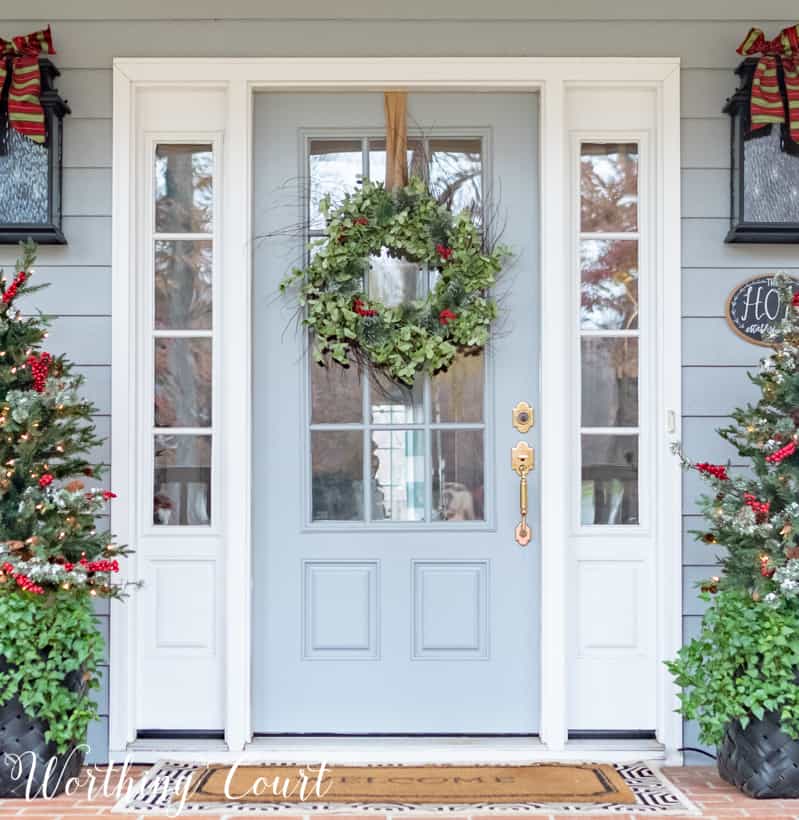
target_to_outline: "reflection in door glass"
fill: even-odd
[[[583,337],[581,345],[582,427],[636,427],[638,423],[638,338]]]
[[[395,382],[379,371],[371,370],[369,380],[369,391],[372,423],[382,425],[424,423],[424,380],[420,379],[411,387]]]
[[[154,393],[154,418],[156,427],[209,427],[211,423],[212,403],[212,342],[210,338],[191,339],[158,337],[154,341],[155,388]]]
[[[459,356],[448,372],[438,373],[433,380],[420,375],[413,388],[393,382],[379,372],[370,371],[365,379],[366,365],[356,361],[347,369],[331,362],[327,368],[309,363],[309,416],[311,427],[311,521],[360,521],[388,526],[392,523],[485,521],[484,488],[484,356]],[[456,210],[468,209],[478,220],[482,194],[482,146],[480,138],[409,138],[408,153],[409,173],[426,178],[442,203]],[[359,138],[337,139],[315,138],[308,142],[310,228],[307,237],[319,239],[324,222],[317,209],[322,196],[330,192],[334,202],[356,185],[359,176],[368,174],[373,181],[385,180],[385,140]],[[414,262],[394,257],[386,250],[374,256],[363,285],[370,297],[386,305],[397,305],[424,297],[435,282],[436,271],[427,271]]]
[[[479,423],[483,421],[484,398],[484,362],[483,351],[475,355],[459,355],[447,371],[435,375],[431,382],[432,390],[432,419],[434,423]]]
[[[409,137],[407,143],[407,158],[409,176],[415,176],[426,179],[428,174],[427,165],[427,154],[424,141],[417,138]],[[371,139],[368,144],[369,156],[369,179],[375,182],[385,182],[386,166],[386,143],[384,139]]]
[[[639,524],[638,507],[638,437],[628,435],[582,435],[582,476],[581,521],[583,525],[599,524],[612,525]]]
[[[482,203],[482,140],[478,138],[462,137],[422,139],[409,137],[407,154],[409,174],[427,180],[438,201],[450,207],[456,212],[466,209],[479,219]],[[373,181],[385,182],[385,139],[371,139],[369,143],[369,178]]]
[[[484,467],[483,434],[482,430],[432,430],[432,442],[433,513],[436,520],[457,521],[484,520]]]
[[[476,218],[480,217],[482,202],[482,172],[481,139],[434,139],[430,141],[430,184],[439,202],[449,207],[455,212],[469,210]]]
[[[369,259],[366,290],[369,298],[389,307],[395,307],[424,298],[427,293],[429,274],[426,266],[402,257],[391,255],[387,248],[382,248],[380,255],[372,255]]]
[[[639,525],[638,476],[639,426],[642,413],[639,397],[639,368],[643,351],[639,305],[639,285],[646,272],[640,269],[639,198],[639,147],[638,143],[588,142],[580,144],[579,157],[580,202],[580,230],[577,237],[579,292],[579,361],[581,392],[580,418],[581,448],[580,521],[582,525]]]
[[[153,393],[154,498],[152,520],[154,526],[208,526],[211,522],[211,470],[214,375],[213,308],[215,190],[214,173],[214,150],[212,144],[160,143],[153,148],[153,222],[149,241],[153,274],[149,287],[153,308],[149,319],[152,339],[148,366]]]
[[[164,435],[154,436],[155,469],[154,474],[154,505],[153,520],[155,525],[206,525],[210,523],[211,495],[211,445],[212,439],[210,435]]]
[[[212,313],[212,242],[208,240],[160,240],[155,242],[154,272],[155,276],[155,329],[211,329]]]
[[[363,421],[363,392],[361,372],[358,364],[354,362],[347,368],[335,364],[328,355],[324,365],[309,358],[311,413],[311,424],[340,423],[357,423]]]
[[[423,521],[425,516],[425,475],[424,432],[404,430],[373,430],[371,440],[372,520]]]
[[[155,231],[161,233],[210,233],[212,229],[213,211],[213,153],[211,145],[170,144],[158,144],[155,153]]]
[[[584,239],[580,246],[581,280],[580,284],[581,300],[581,328],[586,329],[611,330],[629,330],[638,328],[638,241],[634,239]]]
[[[350,521],[363,520],[363,435],[361,431],[324,431],[314,430],[311,434],[312,502],[312,517],[314,521],[327,520]]]
[[[634,143],[583,143],[581,147],[580,180],[581,206],[581,232],[619,232],[636,231],[638,227],[638,145]]]
[[[310,144],[309,157],[309,221],[311,230],[324,230],[324,219],[319,210],[320,203],[325,196],[330,195],[334,202],[340,201],[345,193],[354,190],[358,177],[362,175],[362,146],[360,140],[312,140]]]

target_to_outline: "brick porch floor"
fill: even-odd
[[[705,817],[726,820],[735,817],[799,819],[799,800],[756,801],[745,797],[721,781],[714,767],[664,768],[665,774],[695,803],[701,807]],[[122,820],[141,820],[152,815],[110,814],[110,808],[116,802],[115,798],[98,798],[90,802],[83,793],[48,801],[0,800],[0,818],[16,817],[55,820],[86,820],[90,818],[107,817]],[[271,817],[275,815],[248,813],[244,815],[202,815],[203,820],[237,820],[243,817]],[[519,814],[506,817],[496,814],[489,818],[476,816],[471,820],[519,820]],[[651,820],[652,815],[613,815],[620,820]],[[336,814],[336,820],[356,820],[368,817],[372,820],[386,815],[358,815],[356,819]],[[316,818],[299,815],[295,817],[281,816],[279,820],[316,820]],[[600,816],[580,815],[583,820],[608,820],[608,815]],[[548,820],[557,820],[562,817],[574,820],[575,815],[561,816],[554,815]],[[133,776],[144,771],[146,766],[130,771]],[[672,814],[668,820],[682,820]],[[318,815],[319,820],[330,815]]]

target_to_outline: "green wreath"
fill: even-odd
[[[364,180],[356,192],[348,195],[334,208],[327,197],[321,205],[326,221],[326,236],[311,243],[311,259],[306,268],[294,270],[280,285],[282,293],[297,285],[303,321],[315,336],[314,359],[323,365],[329,358],[346,367],[354,360],[366,360],[394,379],[411,386],[421,370],[431,374],[448,369],[458,352],[476,352],[486,345],[498,307],[487,293],[494,284],[508,250],[502,247],[486,250],[480,231],[467,213],[454,214],[435,200],[422,180],[412,179],[406,187],[388,192],[382,184]],[[438,275],[426,298],[390,307],[368,297],[364,288],[371,257],[383,253],[438,270]]]

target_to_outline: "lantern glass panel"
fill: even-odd
[[[731,137],[732,141],[731,156],[731,206],[732,224],[735,225],[742,220],[742,196],[741,173],[741,164],[743,157],[743,151],[742,120],[740,115],[733,115],[731,119]]]
[[[773,126],[770,134],[744,140],[743,219],[748,222],[776,223],[785,222],[799,222],[799,158],[781,150],[779,127]]]
[[[20,134],[10,126],[6,126],[4,137],[5,153],[0,150],[0,224],[9,225],[47,225],[50,221],[49,207],[50,197],[50,163],[48,147],[34,142]]]

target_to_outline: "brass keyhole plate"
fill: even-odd
[[[511,452],[512,458],[512,469],[520,476],[525,475],[534,469],[535,464],[534,459],[534,451],[526,441],[519,441],[516,446],[512,448]]]
[[[520,402],[513,408],[512,415],[512,424],[520,433],[524,434],[528,432],[534,424],[534,411],[530,404],[526,402]]]

